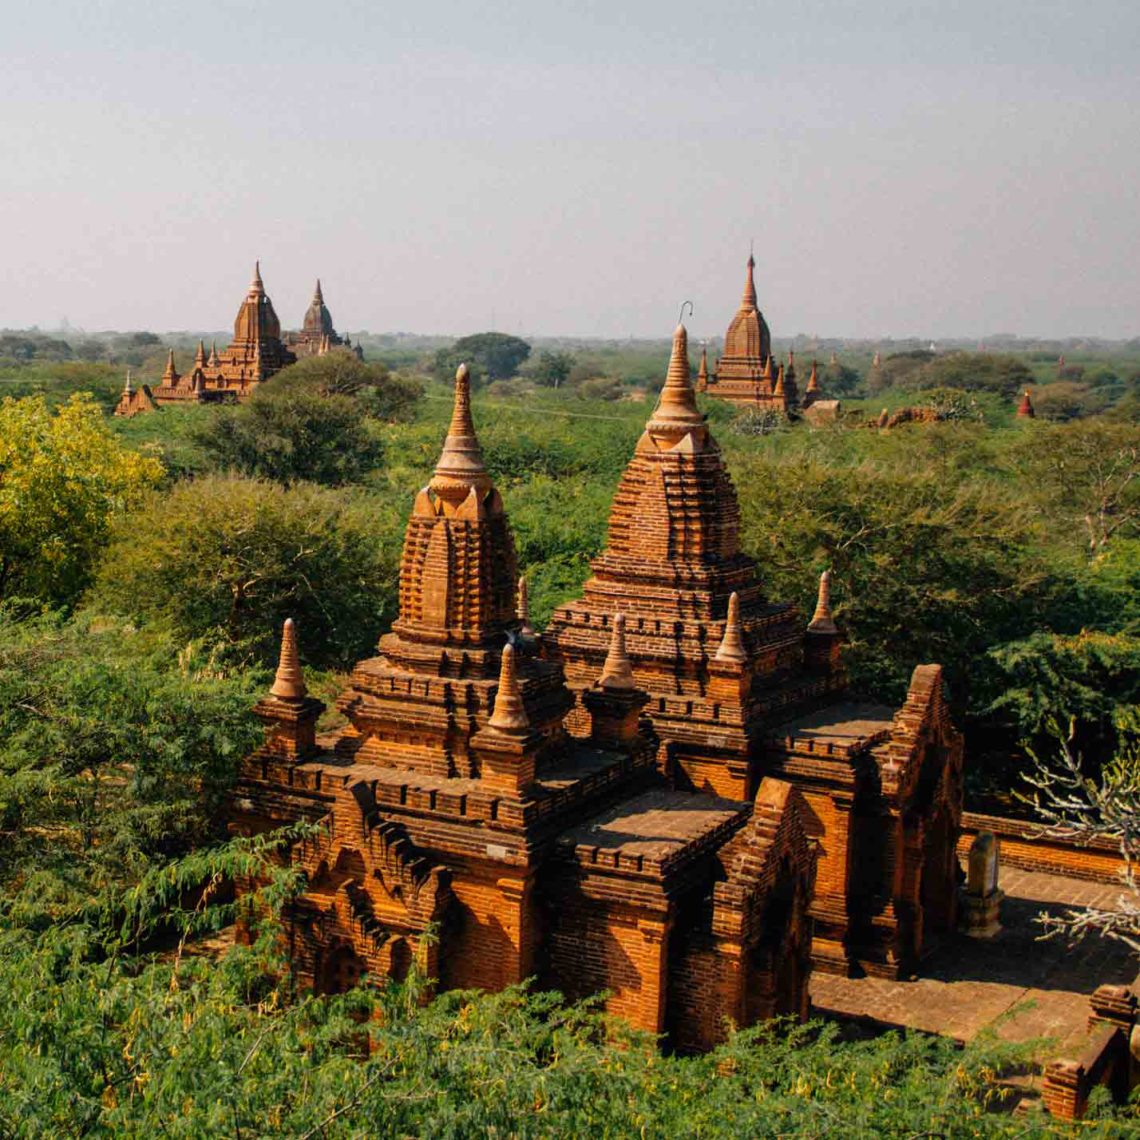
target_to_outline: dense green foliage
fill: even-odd
[[[105,546],[109,525],[116,514],[135,504],[144,492],[159,481],[163,470],[158,462],[122,447],[111,433],[99,408],[90,400],[76,394],[53,414],[42,397],[0,401],[0,600],[23,594],[57,604],[71,602],[88,583],[94,561]]]
[[[420,981],[328,999],[294,993],[270,938],[210,960],[180,942],[233,920],[221,887],[227,877],[260,869],[272,879],[268,900],[278,904],[296,883],[273,869],[266,843],[224,842],[222,801],[258,731],[248,710],[272,665],[282,618],[296,617],[306,664],[342,668],[368,653],[394,615],[397,561],[411,496],[430,477],[451,410],[450,385],[421,387],[342,353],[297,364],[243,408],[176,408],[110,425],[92,401],[68,398],[76,378],[36,372],[44,396],[3,405],[0,435],[0,553],[14,567],[6,593],[32,599],[0,608],[0,1078],[0,1133],[19,1135],[613,1135],[1043,1135],[1050,1125],[1000,1114],[991,1077],[1012,1055],[986,1040],[965,1049],[919,1036],[847,1042],[820,1028],[741,1034],[708,1058],[673,1059],[589,1009],[518,991],[491,997],[454,993],[420,1005]],[[837,616],[850,632],[849,664],[856,686],[896,700],[917,661],[942,660],[970,739],[971,795],[1010,793],[1019,741],[1043,736],[1059,714],[1077,716],[1079,743],[1091,759],[1108,757],[1140,704],[1140,431],[1123,415],[1015,423],[1009,393],[1017,368],[922,355],[907,366],[922,376],[880,393],[854,419],[873,418],[881,407],[940,400],[962,411],[944,423],[882,431],[769,424],[762,433],[721,401],[704,402],[741,498],[743,545],[757,560],[770,596],[811,608],[819,570],[831,567]],[[555,350],[574,359],[556,391],[540,357],[506,388],[477,393],[473,410],[485,456],[507,504],[537,623],[578,591],[604,541],[610,499],[651,408],[650,399],[618,399],[661,381],[662,346]],[[1098,379],[1090,364],[1076,381],[1124,406],[1129,381]],[[870,370],[866,362],[835,375],[854,392]],[[1021,359],[1038,379],[1053,362]]]
[[[450,380],[461,363],[468,364],[474,384],[509,379],[516,374],[531,352],[530,344],[518,337],[496,332],[486,332],[463,337],[449,347],[439,349],[432,359],[432,373],[440,380]]]
[[[233,477],[203,477],[152,496],[137,513],[122,518],[116,526],[92,596],[97,606],[172,630],[180,639],[211,638],[269,659],[286,616],[297,619],[301,644],[311,661],[345,666],[367,651],[393,613],[401,522],[385,505],[364,494],[343,497],[309,483],[286,488],[268,481]]]

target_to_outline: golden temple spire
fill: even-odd
[[[739,597],[735,590],[729,598],[725,627],[721,643],[715,655],[715,661],[738,663],[747,663],[748,657],[744,644],[740,616]]]
[[[502,651],[500,674],[493,712],[488,722],[489,727],[510,733],[523,733],[529,729],[530,723],[521,696],[515,662],[515,650],[509,643]]]
[[[754,279],[755,260],[751,252],[747,262],[746,279],[740,308],[749,309],[757,309],[757,296]]]
[[[806,392],[815,394],[820,391],[817,369],[817,362],[813,359],[806,389]]]
[[[687,345],[687,332],[683,324],[678,324],[673,336],[672,351],[665,382],[656,407],[647,429],[698,426],[703,425],[705,421],[696,404],[689,363]]]
[[[535,637],[535,631],[530,622],[528,588],[526,576],[520,576],[518,580],[517,605],[516,615],[519,623],[519,633],[525,637]]]
[[[776,381],[773,391],[773,395],[780,396],[785,395],[785,369],[782,362],[778,369]]]
[[[456,490],[469,492],[474,486],[486,491],[491,485],[473,423],[470,404],[470,373],[467,363],[462,363],[456,371],[453,412],[446,439],[430,485],[435,491]]]
[[[272,695],[282,700],[295,702],[303,700],[307,694],[298,653],[294,619],[288,618],[284,623],[279,662],[274,682],[270,690]]]
[[[625,641],[625,615],[617,612],[613,619],[613,629],[608,651],[601,674],[597,683],[599,687],[614,690],[632,690],[637,688]]]
[[[838,632],[838,628],[833,620],[830,603],[830,570],[824,570],[820,577],[816,610],[808,627],[810,631],[818,633],[833,634]]]

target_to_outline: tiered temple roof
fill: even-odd
[[[343,349],[354,353],[360,359],[362,355],[359,346],[353,346],[350,338],[343,337],[336,331],[331,313],[325,303],[321,283],[318,277],[310,305],[306,311],[299,331],[285,334],[285,346],[299,358],[314,355],[324,355],[336,349]]]
[[[770,772],[791,778],[809,800],[822,853],[817,901],[817,963],[842,970],[853,960],[887,972],[909,968],[953,921],[932,902],[926,928],[894,910],[922,908],[910,881],[905,900],[890,877],[908,842],[899,820],[925,820],[939,837],[934,850],[916,859],[953,908],[952,842],[961,808],[961,740],[939,703],[913,743],[912,766],[921,766],[929,743],[935,793],[918,810],[878,774],[877,747],[902,731],[888,708],[855,716],[845,701],[840,631],[832,615],[829,574],[821,576],[816,612],[810,624],[793,606],[767,599],[753,561],[740,550],[738,501],[718,447],[694,401],[684,327],[676,330],[665,387],[614,496],[607,545],[595,561],[581,598],[557,609],[542,640],[549,657],[563,666],[570,687],[585,693],[602,664],[614,615],[621,612],[635,682],[651,696],[647,708],[662,744],[658,764],[675,785],[749,801]],[[805,717],[818,717],[822,743],[803,752],[788,744],[784,727]],[[874,863],[883,878],[859,879],[866,869],[853,853],[860,842],[868,852],[875,843],[898,844]],[[858,801],[861,818],[874,815],[873,834],[853,839],[856,827],[848,815]],[[587,721],[580,707],[569,719],[573,731],[583,731]],[[886,908],[874,922],[862,908]]]
[[[281,326],[260,274],[259,263],[256,263],[250,286],[235,318],[233,341],[220,354],[213,348],[208,358],[201,340],[190,372],[180,376],[175,367],[174,352],[170,351],[167,367],[160,385],[154,389],[154,398],[159,404],[189,401],[218,402],[227,399],[245,399],[263,382],[287,365],[296,362],[296,356],[287,349],[281,338]]]
[[[609,1009],[654,1032],[670,1031],[681,1048],[703,1048],[723,1036],[726,1017],[743,1024],[780,1013],[807,1014],[807,905],[815,866],[800,799],[784,784],[766,783],[761,827],[748,827],[753,803],[666,787],[656,770],[657,741],[642,713],[648,696],[636,686],[621,613],[605,619],[605,650],[580,697],[585,729],[578,739],[565,732],[564,716],[574,702],[559,663],[545,659],[519,593],[513,542],[501,499],[485,466],[472,421],[468,370],[458,369],[452,420],[434,476],[415,498],[402,556],[399,617],[373,657],[358,664],[337,704],[349,724],[324,736],[314,728],[323,707],[307,694],[298,664],[295,630],[287,625],[276,682],[256,711],[267,726],[266,743],[243,767],[231,817],[236,830],[255,833],[301,817],[321,821],[320,835],[293,851],[310,884],[288,917],[297,973],[319,989],[344,988],[364,971],[400,976],[416,946],[427,955],[428,971],[445,985],[496,989],[538,973],[542,983],[576,994],[609,990]],[[653,438],[678,443],[702,428],[679,373],[660,406]],[[707,903],[721,882],[731,885],[719,927]],[[716,854],[733,839],[741,856],[721,864]],[[440,931],[438,941],[423,940],[430,925]]]
[[[786,367],[773,358],[769,327],[758,305],[754,276],[755,258],[750,254],[747,264],[745,285],[740,305],[725,334],[723,351],[713,375],[705,375],[698,383],[698,390],[742,406],[771,409],[787,415],[796,413],[800,406],[793,355],[789,353]],[[819,398],[818,383],[815,399]]]

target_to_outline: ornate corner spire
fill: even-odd
[[[446,439],[430,485],[435,491],[456,490],[469,492],[472,487],[489,488],[491,481],[485,467],[482,452],[475,432],[470,405],[470,373],[467,363],[462,363],[456,371],[453,411]]]
[[[509,644],[503,647],[499,681],[493,712],[488,722],[489,727],[510,733],[523,733],[529,729],[530,723],[521,696],[517,675],[514,648]]]
[[[735,590],[729,597],[725,628],[721,643],[713,660],[742,664],[747,662],[748,657],[744,644],[740,616],[739,597]]]
[[[785,368],[782,362],[778,369],[775,385],[772,393],[777,396],[781,396],[785,395]]]
[[[696,405],[694,389],[691,380],[687,344],[687,329],[680,323],[673,334],[672,351],[665,382],[656,408],[648,425],[649,429],[696,426],[704,425],[704,418]]]
[[[747,309],[757,309],[757,296],[754,278],[755,259],[751,252],[747,262],[746,279],[740,308]]]
[[[808,628],[812,632],[826,634],[833,634],[839,632],[832,616],[830,601],[830,570],[824,570],[820,576],[817,603],[815,612]]]
[[[178,379],[178,374],[175,367],[174,348],[168,349],[168,357],[166,367],[163,376],[163,380],[168,386],[172,386],[174,382]]]
[[[219,363],[216,346],[216,339],[212,343],[210,353],[207,362],[208,367],[214,368],[218,367]]]
[[[201,368],[205,366],[206,360],[206,354],[203,340],[199,339],[195,357],[194,364],[196,368]]]
[[[806,389],[810,393],[818,393],[820,389],[817,368],[817,363],[814,359],[811,365],[811,369]]]
[[[519,632],[524,637],[533,638],[536,632],[530,622],[528,584],[525,576],[520,576],[518,580],[517,603],[516,616],[519,623]]]
[[[273,696],[286,701],[301,701],[308,695],[299,658],[294,619],[288,618],[284,623],[279,662],[274,682],[270,690]]]
[[[602,671],[597,683],[598,687],[613,690],[632,690],[637,687],[627,649],[625,635],[625,615],[617,612],[613,619],[613,629],[607,654]]]

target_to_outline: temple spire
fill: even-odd
[[[817,604],[812,620],[807,628],[814,633],[832,634],[837,633],[838,629],[833,619],[830,604],[830,570],[825,570],[820,574]]]
[[[168,358],[165,370],[163,376],[164,383],[168,386],[173,386],[179,377],[175,367],[174,351],[171,347],[168,351]]]
[[[131,372],[130,367],[126,371],[125,385],[124,386],[123,394],[128,397],[132,396],[133,392]]]
[[[783,363],[780,363],[778,370],[775,385],[773,391],[773,395],[778,396],[785,396],[785,368]]]
[[[1023,395],[1016,412],[1017,418],[1035,418],[1035,410],[1032,403],[1029,389],[1025,389]]]
[[[625,641],[625,615],[617,612],[613,619],[613,630],[607,654],[600,677],[597,683],[599,687],[614,690],[632,690],[637,688]]]
[[[656,407],[647,429],[697,426],[704,425],[704,417],[697,407],[691,377],[687,345],[687,332],[683,324],[678,324],[673,336],[672,351],[665,382]]]
[[[197,348],[194,362],[195,368],[201,368],[205,366],[206,360],[206,356],[203,339],[200,339]]]
[[[274,682],[270,690],[273,696],[286,701],[299,701],[305,699],[307,692],[299,659],[294,620],[288,617],[284,623],[279,662]]]
[[[729,598],[725,627],[723,637],[714,659],[721,662],[747,663],[748,657],[744,644],[741,624],[738,593],[734,591]]]
[[[219,367],[219,363],[216,346],[216,340],[213,340],[209,356],[207,363],[208,367],[215,368]]]
[[[817,394],[820,390],[817,369],[817,362],[813,359],[806,389],[807,393]]]
[[[530,723],[522,699],[517,676],[514,648],[508,644],[502,651],[500,674],[493,712],[488,722],[489,727],[510,733],[523,733],[529,729]]]
[[[260,273],[260,266],[259,261],[256,261],[249,291],[251,295],[260,295],[264,293],[264,287]]]
[[[517,605],[516,614],[519,625],[519,633],[524,637],[534,637],[536,632],[530,622],[528,587],[526,576],[520,576],[518,580]]]
[[[707,356],[707,346],[702,344],[701,355],[698,370],[696,389],[699,393],[707,390],[709,378],[709,374]]]
[[[491,485],[473,423],[470,404],[470,373],[467,363],[462,363],[456,371],[453,412],[446,439],[430,485],[435,490],[461,490],[466,492],[477,486],[484,490],[489,489]]]
[[[755,261],[751,251],[747,262],[746,279],[740,308],[749,309],[757,309],[757,296],[754,278]]]
[[[323,303],[323,294],[320,279],[317,277],[314,295],[314,303],[319,305]]]

